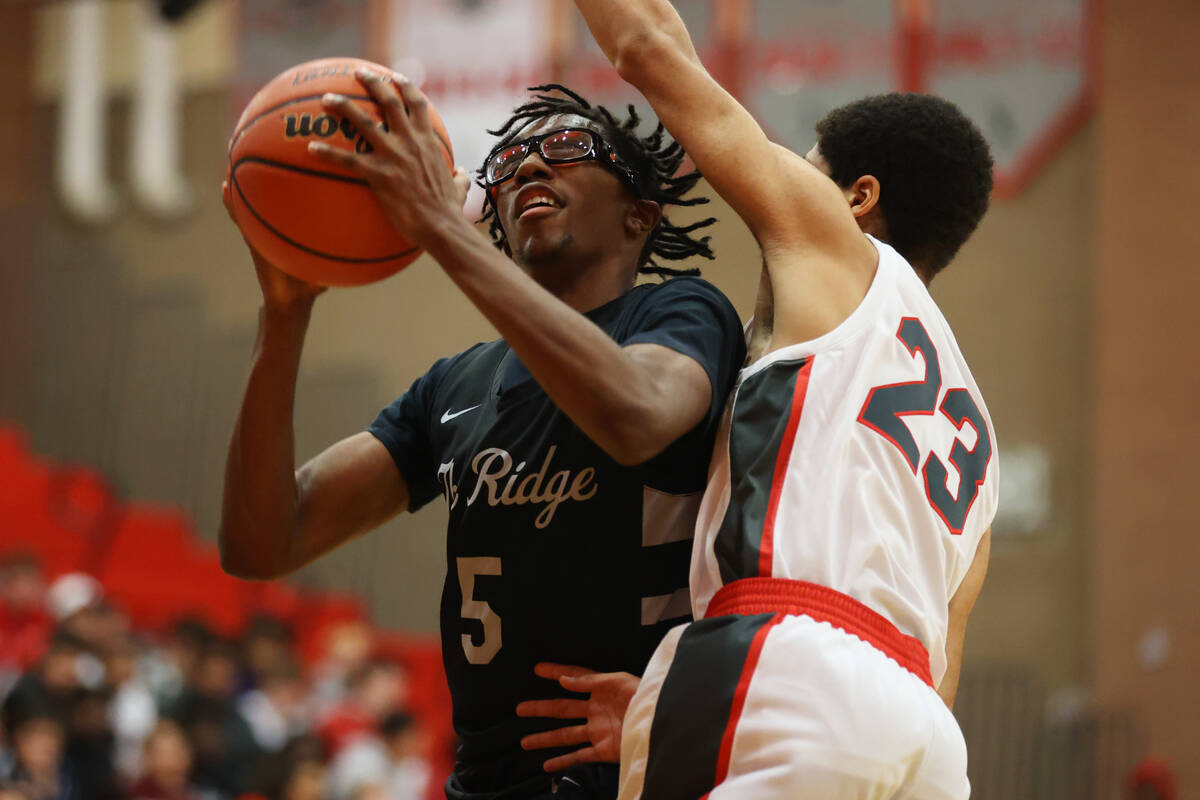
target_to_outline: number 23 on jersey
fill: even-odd
[[[942,393],[942,373],[936,348],[920,320],[914,317],[904,317],[896,334],[915,360],[919,351],[925,364],[924,380],[875,386],[868,394],[858,417],[859,422],[883,436],[900,450],[915,476],[920,473],[929,504],[945,523],[952,535],[959,535],[963,532],[969,512],[985,479],[992,452],[992,442],[984,416],[966,388],[952,387]],[[933,416],[938,410],[951,421],[960,434],[967,424],[976,432],[976,442],[970,450],[956,434],[948,459],[959,474],[957,494],[951,494],[948,485],[949,469],[931,448],[920,446],[904,418],[911,415]],[[922,467],[921,461],[923,450],[926,454]]]

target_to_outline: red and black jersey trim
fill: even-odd
[[[781,613],[749,616],[727,616],[693,622],[680,637],[674,658],[660,690],[651,727],[647,765],[642,797],[657,800],[698,800],[726,778],[736,729],[758,659],[769,631],[785,616]]]
[[[743,382],[734,398],[729,437],[730,501],[714,542],[714,552],[724,584],[746,577],[771,576],[776,518],[812,371],[813,358],[774,362]]]

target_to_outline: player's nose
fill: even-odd
[[[553,169],[544,161],[539,152],[535,149],[528,154],[514,173],[514,181],[517,186],[536,180],[543,180],[554,175]]]

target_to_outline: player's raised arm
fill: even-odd
[[[762,246],[777,294],[796,295],[817,314],[830,316],[829,324],[835,324],[857,305],[873,272],[876,252],[860,231],[844,192],[809,161],[771,142],[757,122],[705,69],[677,12],[667,0],[575,0],[595,38],[620,75],[644,95],[669,132],[681,143],[704,176],[747,224]]]
[[[229,573],[243,578],[268,579],[287,574],[347,540],[372,529],[408,506],[408,490],[385,446],[370,433],[360,433],[335,444],[296,471],[294,467],[293,402],[300,357],[313,303],[320,289],[289,277],[253,254],[264,298],[251,372],[227,456],[219,543],[222,566]]]
[[[708,181],[730,203],[764,245],[807,241],[835,247],[843,245],[838,240],[861,240],[861,233],[841,201],[838,187],[804,158],[772,143],[750,113],[711,76],[700,61],[681,18],[668,0],[575,0],[598,43],[621,76],[645,96],[666,128],[683,146]]]

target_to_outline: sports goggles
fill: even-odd
[[[487,187],[493,187],[512,177],[531,152],[536,148],[542,160],[549,164],[564,164],[592,160],[596,160],[611,169],[637,194],[637,182],[635,173],[621,161],[608,143],[598,134],[590,130],[577,128],[564,128],[498,147],[485,161],[484,176]]]

